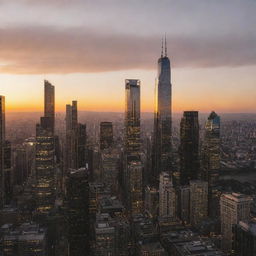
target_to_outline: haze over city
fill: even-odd
[[[149,0],[145,1],[123,1],[111,0],[107,1],[57,0],[48,1],[42,0],[33,1],[27,0],[1,0],[0,5],[1,9],[0,65],[1,93],[7,96],[7,111],[42,111],[42,79],[48,79],[56,86],[56,111],[64,111],[66,102],[76,98],[79,102],[80,110],[99,111],[113,111],[122,112],[124,108],[124,100],[123,85],[126,78],[136,78],[141,79],[142,111],[152,112],[154,108],[154,91],[157,74],[155,61],[160,55],[162,37],[166,34],[172,70],[173,98],[173,112],[196,109],[202,112],[208,112],[214,109],[219,112],[254,112],[256,91],[255,87],[256,57],[255,15],[256,9],[255,1],[226,0],[222,1],[187,0],[175,1],[166,0],[160,1]]]

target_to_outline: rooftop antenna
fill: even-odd
[[[162,36],[162,40],[161,53],[161,59],[163,56],[163,38]]]
[[[165,34],[165,57],[167,57],[167,46],[166,33]]]

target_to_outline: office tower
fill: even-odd
[[[233,250],[235,256],[255,256],[256,254],[256,220],[252,219],[251,221],[241,221],[236,225],[234,225],[233,230],[234,235]]]
[[[94,229],[95,237],[94,255],[99,255],[104,256],[113,255],[113,256],[117,255],[116,253],[117,241],[117,237],[116,230],[113,219],[109,216],[111,215],[104,213],[106,214],[97,214],[96,217],[96,221]]]
[[[109,148],[113,145],[113,127],[112,122],[101,122],[100,125],[100,149],[103,150]]]
[[[88,171],[84,168],[80,168],[82,169],[72,170],[71,168],[67,174],[66,185],[67,211],[68,211],[68,223],[69,231],[68,229],[69,247],[69,255],[83,256],[85,251],[89,253],[89,217],[89,194]]]
[[[45,116],[41,117],[40,124],[36,124],[36,153],[35,160],[36,176],[36,180],[35,193],[37,206],[36,207],[37,213],[42,214],[46,214],[53,207],[55,199],[56,186],[55,177],[55,149],[54,126],[54,115],[55,117],[54,108],[54,88],[49,82],[45,81],[45,91],[44,89],[45,97]]]
[[[5,192],[4,185],[4,152],[5,134],[5,98],[4,96],[0,96],[0,208],[2,208],[4,204],[4,190]]]
[[[198,112],[196,111],[185,111],[181,120],[180,127],[180,181],[181,185],[188,185],[190,180],[194,180],[198,178],[199,168],[199,133]]]
[[[190,223],[194,226],[199,225],[202,221],[206,219],[208,215],[208,183],[204,181],[198,180],[191,180],[190,183]]]
[[[54,135],[55,117],[55,90],[54,86],[48,81],[46,79],[44,82],[44,116],[48,118],[49,118],[49,130],[51,130]]]
[[[77,144],[78,156],[78,168],[86,167],[86,153],[87,155],[86,149],[87,139],[86,128],[86,124],[80,124],[79,122],[78,127],[78,140]]]
[[[3,237],[2,246],[3,255],[10,256],[31,256],[33,255],[44,256],[48,255],[47,250],[47,239],[46,230],[42,228],[37,224],[33,223],[24,223],[20,226],[16,227],[11,227]]]
[[[48,125],[44,126],[44,121],[43,121],[45,117],[41,117],[41,124],[37,124],[36,129],[36,178],[37,182],[36,189],[36,193],[37,211],[43,214],[48,212],[53,207],[55,199],[55,192],[56,188],[55,183],[55,179],[54,156],[54,139],[52,131]],[[24,154],[25,157],[25,151]]]
[[[125,82],[125,119],[125,147],[127,159],[128,162],[136,160],[140,160],[141,149],[140,128],[140,80],[130,80],[126,79]]]
[[[108,150],[106,149],[102,151],[101,152],[100,167],[101,177],[101,181],[107,184],[111,187],[112,191],[117,191],[118,187],[118,181],[117,183],[119,170],[120,162],[120,151],[119,153],[117,149],[110,149]]]
[[[202,177],[205,181],[209,182],[209,186],[212,186],[218,179],[218,174],[220,167],[220,118],[213,110],[209,116],[205,125],[205,133],[202,154]]]
[[[11,144],[9,141],[5,141],[4,148],[3,147],[4,161],[4,180],[5,198],[5,204],[10,204],[12,196],[13,182],[13,178],[12,159],[12,151]]]
[[[14,175],[13,179],[15,183],[15,185],[22,185],[26,179],[28,170],[27,169],[27,165],[26,152],[23,146],[18,146],[14,151]]]
[[[158,189],[157,189],[153,187],[147,186],[145,190],[145,211],[149,213],[151,217],[156,217],[158,216],[159,200],[159,193]]]
[[[142,211],[143,206],[142,195],[142,180],[143,168],[141,160],[141,149],[140,126],[140,80],[130,80],[126,79],[125,82],[125,91],[126,95],[125,108],[125,152],[124,175],[125,195],[127,200],[128,208],[132,214]]]
[[[176,193],[171,180],[169,173],[165,172],[160,173],[159,184],[159,216],[162,217],[167,217],[176,218],[176,211],[177,209],[176,204],[177,202],[176,197]]]
[[[79,168],[79,162],[78,155],[79,155],[78,144],[78,142],[80,151],[86,142],[84,133],[86,128],[85,127],[78,124],[78,118],[77,101],[72,101],[72,105],[66,105],[66,171],[70,168],[75,169]],[[83,139],[81,141],[77,140],[79,139]],[[83,162],[83,158],[82,157],[81,162]]]
[[[134,161],[129,163],[127,167],[128,179],[128,193],[127,197],[128,201],[128,207],[131,213],[134,214],[138,214],[142,212],[143,210],[143,202],[142,183],[142,179],[143,167],[141,162],[139,161]]]
[[[190,186],[188,185],[186,186],[179,186],[178,189],[178,216],[183,223],[183,224],[187,224],[190,223]]]
[[[162,47],[162,51],[161,56],[158,61],[158,78],[155,90],[155,103],[154,126],[153,142],[152,157],[152,182],[158,185],[158,181],[160,172],[171,172],[171,168],[172,136],[172,89],[171,80],[170,61],[167,55],[167,46],[165,40],[165,54],[163,54],[163,44]]]
[[[252,198],[249,196],[236,193],[231,193],[233,194],[222,194],[220,200],[220,209],[222,241],[222,249],[227,252],[230,252],[232,249],[233,234],[232,229],[233,225],[238,224],[240,220],[241,221],[248,221],[250,216],[250,209],[252,201]]]

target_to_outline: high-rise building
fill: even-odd
[[[55,89],[54,87],[49,81],[45,80],[44,83],[44,116],[49,118],[49,128],[54,134],[55,118]]]
[[[235,225],[233,228],[234,238],[233,247],[233,251],[235,256],[252,256],[256,255],[256,220],[254,219],[250,221],[240,221],[239,224]]]
[[[12,153],[11,142],[9,141],[5,141],[4,150],[4,180],[5,198],[5,203],[8,204],[10,203],[12,196],[13,182],[13,178],[12,159]]]
[[[125,105],[125,149],[128,162],[136,160],[140,160],[141,149],[140,126],[140,80],[130,80],[126,79],[125,82],[125,100],[126,98]]]
[[[36,158],[35,156],[36,180],[35,193],[37,205],[37,213],[47,213],[53,207],[55,199],[56,185],[55,174],[55,149],[54,126],[54,118],[55,114],[54,109],[54,87],[49,82],[45,81],[45,91],[44,89],[45,97],[45,116],[41,117],[40,124],[36,124]]]
[[[81,168],[86,166],[86,160],[87,162],[86,156],[87,154],[86,149],[87,141],[86,124],[80,124],[79,122],[78,127],[78,138],[77,147],[78,154],[78,168]]]
[[[102,150],[110,148],[113,144],[113,126],[112,122],[101,122],[100,125],[100,149]]]
[[[179,186],[178,189],[178,216],[183,223],[186,224],[190,223],[190,186],[188,185],[186,186]]]
[[[4,190],[5,192],[4,185],[4,153],[5,135],[5,98],[4,96],[0,96],[0,208],[2,208],[4,204]]]
[[[70,168],[75,169],[83,167],[85,167],[85,159],[86,151],[85,153],[86,143],[86,125],[84,124],[79,124],[78,121],[78,116],[77,101],[72,101],[72,105],[66,105],[66,171]]]
[[[185,111],[181,120],[180,127],[180,181],[181,185],[188,185],[190,180],[194,180],[198,178],[199,168],[199,133],[198,112],[196,111]]]
[[[120,157],[120,152],[119,152],[115,149],[106,149],[101,151],[100,167],[101,177],[102,182],[103,182],[111,187],[112,191],[117,191],[118,183],[117,184],[119,169],[120,161],[119,163]]]
[[[165,53],[163,53],[163,44],[162,49],[161,56],[158,61],[158,78],[155,90],[155,103],[154,126],[153,144],[152,155],[152,182],[158,185],[158,181],[160,172],[171,172],[171,168],[172,138],[172,89],[171,80],[170,61],[167,55],[167,46],[165,40]]]
[[[231,193],[233,194],[225,194],[221,195],[220,202],[221,231],[222,235],[222,249],[227,252],[231,252],[232,248],[233,234],[232,230],[233,226],[239,223],[239,221],[248,221],[250,217],[250,209],[252,201],[252,198],[249,196],[236,193]]]
[[[158,216],[159,200],[159,190],[154,187],[147,186],[145,190],[145,211],[147,211],[152,217],[156,217]]]
[[[68,223],[69,231],[68,229],[69,245],[69,251],[70,255],[76,255],[78,256],[83,255],[86,250],[88,253],[89,245],[88,240],[89,242],[89,193],[88,172],[86,168],[81,168],[73,171],[71,168],[67,174],[66,185],[66,192],[68,211]]]
[[[33,255],[44,256],[48,255],[47,250],[47,240],[46,229],[40,228],[38,224],[32,223],[24,223],[20,226],[16,227],[11,227],[3,237],[2,248],[3,255],[10,256],[29,256]]]
[[[199,224],[208,217],[208,183],[204,181],[198,180],[191,180],[190,183],[190,223],[194,226],[198,225]]]
[[[129,209],[132,214],[138,214],[142,212],[143,210],[143,200],[142,183],[142,179],[143,167],[141,162],[139,161],[132,161],[134,162],[129,162],[127,167],[128,179],[128,194],[127,192],[128,205]]]
[[[128,208],[132,214],[141,212],[143,207],[142,194],[142,182],[143,168],[141,160],[141,149],[140,126],[140,80],[130,80],[126,79],[125,82],[126,99],[125,106],[125,146],[124,169],[124,176],[125,195],[127,203]]]
[[[202,177],[205,181],[209,182],[209,186],[214,185],[218,178],[220,167],[220,118],[213,110],[209,116],[205,125],[205,133],[202,154]]]
[[[177,210],[176,203],[177,203],[176,196],[176,192],[173,186],[169,173],[165,172],[160,173],[159,186],[159,216],[162,217],[167,217],[176,218],[177,214]]]

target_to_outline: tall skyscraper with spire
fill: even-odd
[[[167,48],[166,37],[165,40],[165,48],[162,43],[162,48],[161,56],[158,61],[158,77],[156,86],[155,91],[155,105],[154,124],[154,128],[152,156],[152,182],[156,184],[159,178],[159,174],[162,172],[171,172],[171,164],[172,142],[172,91],[171,78],[170,61],[167,55]],[[163,51],[164,47],[165,51]]]

